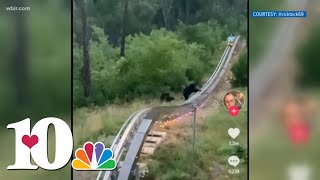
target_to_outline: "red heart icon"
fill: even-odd
[[[36,135],[32,135],[31,137],[27,135],[24,135],[22,138],[22,142],[31,149],[32,147],[38,143],[38,136]]]

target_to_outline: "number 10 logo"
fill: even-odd
[[[70,159],[72,154],[73,146],[73,139],[70,128],[63,120],[56,118],[52,117],[48,117],[41,120],[36,123],[30,133],[30,119],[26,119],[16,123],[9,124],[7,127],[9,129],[13,128],[15,131],[15,164],[7,167],[7,169],[38,169],[39,165],[42,169],[51,170],[59,169],[66,165]],[[51,123],[54,127],[55,131],[55,159],[53,163],[48,162],[48,156],[47,142],[48,136],[48,128]],[[30,154],[37,165],[32,165],[30,161]]]

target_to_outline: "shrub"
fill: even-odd
[[[237,62],[232,66],[231,70],[233,74],[233,77],[231,82],[233,87],[243,87],[247,86],[248,76],[247,59],[247,54],[243,54],[240,58],[238,62]]]

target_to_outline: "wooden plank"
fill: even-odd
[[[160,137],[150,137],[150,136],[146,138],[146,143],[154,143],[158,145],[162,142],[164,138]]]
[[[164,137],[165,138],[167,133],[166,132],[156,131],[152,131],[147,135],[150,136],[157,136]]]
[[[143,147],[142,149],[142,153],[145,154],[152,155],[154,152],[156,148],[154,147]]]

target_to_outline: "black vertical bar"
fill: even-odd
[[[249,123],[249,116],[250,108],[249,101],[250,103],[249,96],[249,91],[250,87],[249,82],[250,77],[249,74],[250,69],[249,68],[249,59],[250,55],[249,48],[249,26],[250,11],[249,4],[249,0],[247,0],[247,44],[247,78],[248,76],[247,81],[247,115],[247,157],[244,158],[247,158],[247,179],[249,180],[249,162],[249,151],[250,147],[249,142],[249,136],[250,132]]]
[[[195,158],[195,140],[196,142],[195,137],[196,139],[195,135],[196,131],[195,133],[196,127],[196,114],[197,108],[198,107],[194,106],[193,117],[193,126],[192,124],[193,130],[193,138],[192,142],[193,140],[192,145],[192,155],[193,159],[191,173],[192,173],[191,175],[192,179],[194,178],[194,174]]]

